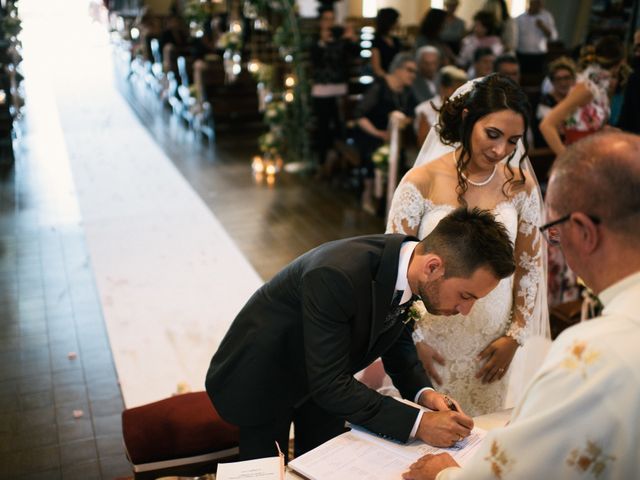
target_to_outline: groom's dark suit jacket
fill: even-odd
[[[381,355],[386,370],[403,396],[412,400],[418,390],[431,384],[418,358],[411,336],[411,328],[398,321],[388,330],[383,329],[395,289],[401,243],[410,238],[403,235],[374,235],[335,241],[322,245],[293,261],[253,295],[235,319],[212,359],[206,379],[207,392],[221,416],[233,424],[244,426],[268,424],[310,398],[326,411],[378,434],[402,441],[407,441],[417,415],[417,409],[377,393],[354,379],[353,375]]]

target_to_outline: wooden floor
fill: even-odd
[[[273,186],[255,180],[251,172],[250,164],[253,156],[258,153],[257,137],[260,132],[253,128],[248,131],[233,130],[219,131],[215,145],[197,138],[152,95],[128,81],[120,83],[121,91],[141,120],[187,180],[220,221],[262,278],[267,280],[293,259],[308,250],[327,241],[353,236],[384,232],[383,218],[373,216],[360,210],[356,192],[330,183],[314,180],[312,175],[289,174],[285,172],[279,173]]]

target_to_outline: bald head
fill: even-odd
[[[554,163],[547,193],[547,204],[559,215],[577,211],[597,217],[613,232],[635,239],[640,239],[640,136],[624,133],[612,132],[595,134],[571,145]]]

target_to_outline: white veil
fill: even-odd
[[[447,145],[443,143],[440,137],[438,124],[436,121],[436,124],[432,126],[426,138],[416,159],[414,166],[419,166],[430,162],[442,156],[447,153],[454,151],[459,145]],[[481,78],[468,81],[453,93],[450,98],[453,99],[466,94],[472,90],[477,82],[481,80]]]
[[[536,275],[539,280],[537,294],[535,300],[533,312],[526,328],[527,336],[527,341],[523,347],[519,348],[510,368],[511,372],[520,371],[521,375],[511,375],[509,382],[509,393],[507,402],[514,403],[519,399],[530,379],[541,364],[550,343],[549,312],[547,302],[547,249],[542,236],[538,233],[533,245],[539,242],[541,259],[540,266]],[[460,144],[447,145],[442,142],[439,133],[439,125],[437,122],[430,130],[424,143],[418,155],[414,167],[429,163],[458,148]],[[532,178],[536,185],[537,203],[539,207],[538,218],[541,223],[545,223],[544,205],[540,188],[536,176],[529,159],[525,154],[524,143],[519,139],[515,153],[509,163],[512,168],[517,169],[522,157],[522,169]],[[476,83],[484,79],[480,78],[468,81],[454,92],[451,97],[453,99],[472,91]]]

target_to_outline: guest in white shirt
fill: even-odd
[[[546,56],[548,49],[548,41],[556,40],[558,37],[554,19],[550,12],[544,9],[544,2],[541,0],[530,0],[528,10],[517,18],[517,31],[518,37],[517,48],[517,52],[520,63],[521,69],[523,73],[543,73],[546,65]]]
[[[554,342],[546,359],[530,384],[522,401],[517,405],[507,426],[490,431],[476,453],[462,469],[448,454],[425,455],[402,476],[409,480],[488,479],[504,478],[523,479],[539,478],[558,479],[636,479],[640,470],[640,344],[640,165],[640,137],[625,133],[609,132],[596,134],[576,142],[557,158],[552,170],[547,193],[548,217],[553,220],[540,228],[549,242],[561,246],[568,263],[599,297],[604,306],[601,316],[566,329]]]

